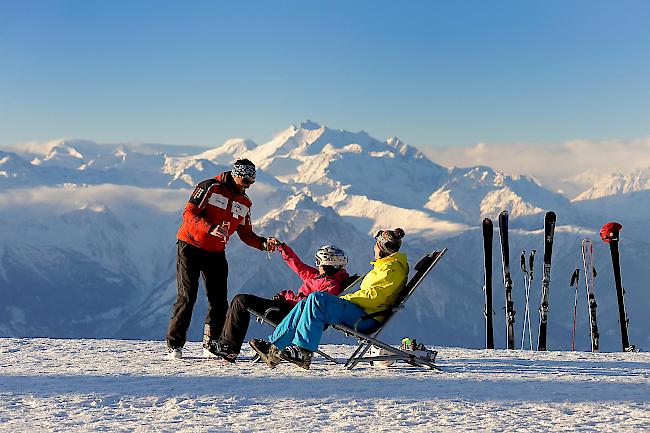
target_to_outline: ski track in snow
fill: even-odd
[[[272,371],[265,365],[246,362],[253,355],[247,345],[242,354],[243,362],[232,364],[201,357],[200,343],[187,343],[183,360],[170,360],[166,355],[163,341],[22,339],[2,338],[0,342],[0,432],[64,431],[172,432],[269,431],[372,432],[541,431],[650,431],[650,355],[645,353],[538,352],[439,348],[438,363],[444,372],[436,372],[397,364],[387,369],[362,365],[351,371],[324,362],[323,358],[316,357],[309,372],[284,363]],[[353,346],[327,345],[323,350],[341,359],[352,352]]]

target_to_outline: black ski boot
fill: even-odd
[[[313,352],[303,348],[296,346],[291,346],[279,351],[277,355],[280,359],[290,362],[304,369],[309,370],[313,354]]]
[[[278,351],[276,347],[269,342],[265,340],[259,339],[253,339],[249,341],[249,344],[253,349],[268,366],[273,369],[281,362],[280,358],[277,355]]]
[[[234,363],[238,355],[229,345],[220,343],[215,340],[209,340],[203,344],[204,351],[205,349],[212,355],[223,358],[226,362]]]

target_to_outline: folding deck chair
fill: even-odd
[[[344,367],[351,370],[360,362],[389,361],[387,360],[401,361],[414,366],[427,367],[433,369],[437,369],[434,363],[436,354],[431,358],[409,353],[382,342],[377,338],[396,312],[404,308],[404,304],[431,270],[440,260],[446,252],[447,248],[440,251],[435,251],[424,256],[415,266],[416,274],[408,281],[391,308],[374,313],[361,316],[352,327],[339,324],[330,325],[348,336],[356,337],[359,341],[359,345],[347,361]],[[377,328],[369,333],[362,333],[357,330],[358,324],[364,319],[377,317],[384,316],[383,320],[379,323]],[[364,356],[371,346],[376,346],[389,353],[388,355],[374,356]]]
[[[396,312],[404,308],[404,304],[418,286],[446,252],[447,247],[441,251],[435,251],[424,256],[415,266],[416,274],[407,282],[394,302],[393,307],[371,314],[364,315],[356,321],[353,327],[337,324],[330,326],[342,332],[347,336],[356,337],[359,341],[358,347],[346,362],[345,368],[352,369],[360,362],[368,362],[390,360],[400,360],[414,366],[424,366],[436,370],[435,359],[426,358],[406,352],[384,343],[376,339]],[[376,329],[367,334],[359,332],[356,328],[363,319],[378,317],[379,315],[384,317]],[[277,323],[268,316],[279,309],[271,308],[262,313],[248,308],[249,313],[256,317],[256,322],[269,324],[273,328],[277,327]],[[346,281],[347,285],[341,294],[345,293],[358,284],[364,276],[355,275]],[[366,353],[373,345],[384,349],[389,355],[366,357]],[[339,363],[336,359],[317,349],[317,353],[335,364]],[[256,356],[251,361],[256,362],[260,358]]]
[[[272,307],[263,312],[259,312],[250,308],[247,309],[249,313],[253,315],[258,323],[264,323],[275,329],[278,324],[268,316],[280,310],[276,307]],[[348,291],[355,286],[365,277],[354,274],[343,281],[345,288],[341,293],[342,294]],[[339,362],[336,359],[325,353],[319,350],[315,352],[327,359],[327,360],[336,364]],[[260,360],[259,355],[255,355],[251,361],[256,362]]]

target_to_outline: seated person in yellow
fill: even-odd
[[[405,254],[399,252],[404,234],[401,228],[391,230],[379,231],[375,238],[374,251],[375,256],[374,267],[362,280],[359,290],[340,297],[322,292],[315,292],[299,302],[280,323],[267,341],[259,339],[251,340],[250,345],[271,368],[277,366],[281,359],[291,362],[308,370],[313,353],[317,349],[326,325],[339,324],[353,327],[356,321],[365,314],[371,314],[390,307],[406,282],[408,274],[408,262]],[[362,332],[374,329],[377,325],[376,319],[368,318],[357,323],[357,329]]]

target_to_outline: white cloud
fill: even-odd
[[[423,149],[425,153],[434,161],[442,165],[462,167],[480,165],[487,165],[505,173],[533,176],[549,187],[556,189],[564,189],[568,196],[574,195],[586,188],[600,177],[615,172],[627,173],[633,170],[650,167],[650,136],[632,140],[573,140],[558,144],[519,143],[497,144],[480,143],[472,147],[461,148],[455,147]]]
[[[84,207],[94,208],[105,205],[112,210],[126,210],[133,203],[139,203],[164,212],[178,212],[186,203],[188,190],[180,189],[165,189],[141,188],[130,186],[106,184],[90,186],[77,186],[26,188],[12,189],[0,192],[0,210],[6,213],[16,210],[23,212],[27,208],[34,213],[43,210],[60,214]]]

